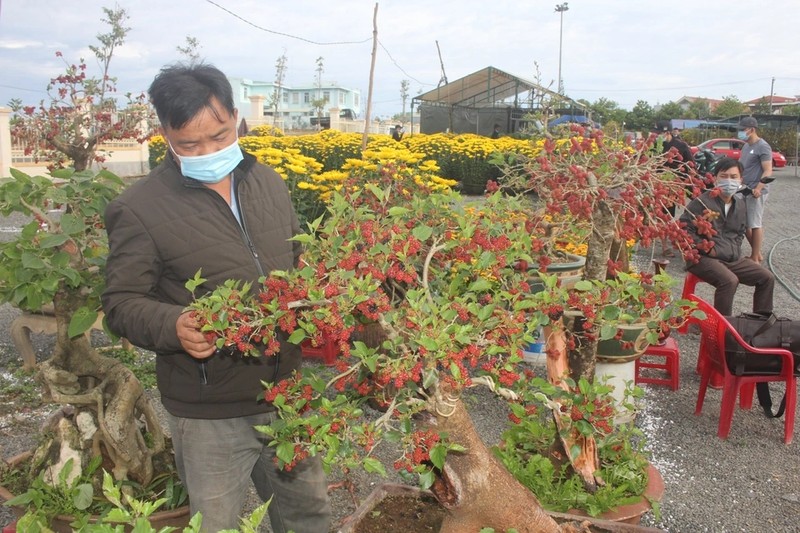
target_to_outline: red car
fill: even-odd
[[[696,146],[692,146],[691,149],[693,156],[698,150],[705,149],[710,150],[716,154],[720,154],[729,157],[733,158],[738,160],[745,141],[733,138],[717,138],[708,140]],[[773,168],[781,168],[785,166],[787,162],[786,157],[778,151],[773,150]]]

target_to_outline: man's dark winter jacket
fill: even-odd
[[[743,197],[739,194],[734,195],[727,216],[724,209],[724,202],[720,196],[712,196],[713,189],[702,194],[687,205],[685,211],[680,217],[680,221],[686,224],[686,230],[692,237],[695,243],[711,240],[715,243],[712,254],[699,250],[700,255],[707,255],[724,262],[731,262],[739,260],[741,256],[741,247],[745,233],[746,225],[746,208]],[[716,218],[710,221],[716,233],[711,239],[706,235],[698,235],[696,226],[693,221],[695,217],[702,217],[706,209],[719,214]]]
[[[169,154],[161,165],[125,191],[106,208],[105,218],[110,248],[107,266],[107,287],[103,295],[103,306],[110,329],[138,346],[156,352],[158,385],[164,406],[173,415],[191,418],[223,418],[243,416],[272,409],[264,401],[261,380],[272,381],[288,376],[300,364],[300,353],[296,346],[283,342],[280,356],[259,358],[220,354],[200,362],[183,351],[176,333],[176,320],[193,298],[184,283],[202,269],[201,276],[208,281],[195,292],[201,296],[229,278],[257,283],[259,276],[274,270],[289,270],[295,265],[301,252],[299,244],[288,240],[300,231],[286,186],[278,174],[246,154],[234,173],[242,226],[238,223],[230,207],[221,196],[192,179],[185,178]]]

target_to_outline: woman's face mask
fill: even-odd
[[[243,155],[239,146],[237,137],[231,145],[215,152],[198,156],[183,156],[176,154],[170,143],[170,147],[180,163],[181,173],[185,176],[201,182],[211,184],[219,182],[235,169],[238,164],[243,160]]]

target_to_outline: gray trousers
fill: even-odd
[[[722,315],[729,316],[733,314],[733,301],[739,283],[755,287],[752,308],[754,312],[771,312],[773,308],[774,276],[769,270],[747,257],[731,262],[724,262],[717,259],[705,256],[701,256],[699,263],[689,265],[687,270],[711,285],[715,287],[714,306]]]
[[[327,494],[327,482],[319,457],[307,458],[289,472],[278,470],[274,461],[276,448],[268,446],[269,438],[254,429],[255,425],[268,425],[277,417],[273,412],[256,415],[225,419],[191,419],[168,415],[178,473],[188,490],[192,515],[198,512],[202,513],[202,531],[212,533],[225,529],[239,529],[239,519],[251,478],[262,501],[273,498],[268,510],[273,532],[327,533],[330,527],[331,511]]]

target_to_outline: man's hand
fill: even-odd
[[[199,324],[191,312],[187,312],[180,315],[176,323],[176,332],[182,346],[187,353],[194,358],[199,359],[205,359],[213,355],[216,350],[215,345],[210,343],[206,340],[205,336],[199,329]]]
[[[763,184],[759,183],[753,190],[752,188],[752,194],[754,198],[758,198],[761,196],[761,192],[763,188]]]

